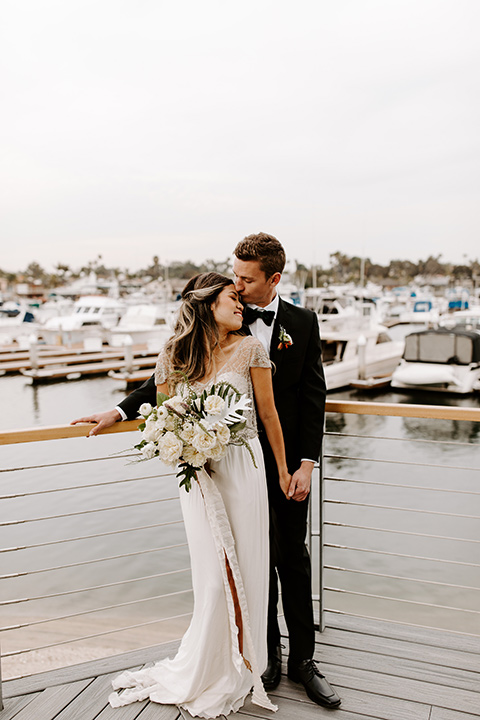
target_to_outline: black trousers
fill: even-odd
[[[276,466],[272,467],[268,447],[265,454],[270,515],[270,579],[267,636],[268,650],[271,654],[280,642],[280,632],[278,622],[278,583],[280,582],[282,601],[289,638],[289,664],[295,665],[302,661],[313,657],[315,640],[312,598],[310,557],[305,542],[306,536],[309,498],[300,502],[286,499],[279,486]]]

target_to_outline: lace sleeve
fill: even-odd
[[[249,344],[250,354],[249,363],[249,367],[254,367],[271,368],[272,365],[269,357],[266,351],[260,341],[252,337],[252,340]]]
[[[167,381],[169,374],[167,364],[167,360],[164,352],[162,351],[159,355],[157,361],[155,371],[155,381],[156,385],[160,385]]]

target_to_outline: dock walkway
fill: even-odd
[[[325,709],[310,702],[301,688],[284,677],[276,691],[270,695],[279,708],[275,715],[248,702],[236,716],[282,720],[311,720],[325,718],[341,720],[478,720],[480,716],[480,689],[478,678],[480,663],[480,641],[477,637],[327,613],[327,629],[317,636],[315,657],[328,678],[342,696],[342,707],[336,710]],[[173,706],[161,706],[147,701],[113,710],[107,703],[112,678],[124,669],[137,668],[173,653],[178,643],[158,646],[4,683],[4,710],[0,714],[0,720],[174,720],[191,716]]]

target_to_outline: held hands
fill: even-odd
[[[314,463],[309,461],[303,461],[299,469],[295,472],[291,478],[290,485],[286,494],[287,498],[292,499],[298,502],[306,499],[310,491],[311,479],[311,475],[314,467]]]
[[[74,425],[80,423],[97,423],[90,431],[87,436],[88,437],[94,436],[103,430],[114,425],[117,421],[121,420],[121,414],[115,409],[91,415],[73,420],[70,424]]]
[[[279,473],[279,481],[281,489],[285,496],[290,500],[289,492],[290,484],[291,486],[292,476],[288,473],[288,469],[283,472]]]

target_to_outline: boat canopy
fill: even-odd
[[[480,333],[456,328],[449,330],[445,328],[441,328],[434,330],[429,330],[411,333],[405,339],[405,347],[403,358],[409,362],[419,362],[464,365],[480,362]]]

